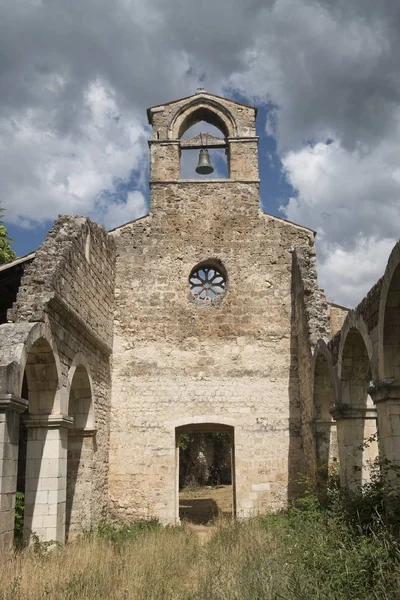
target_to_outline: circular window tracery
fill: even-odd
[[[190,290],[193,296],[197,299],[207,301],[212,301],[225,292],[226,284],[226,278],[222,272],[218,268],[213,265],[202,265],[193,270],[189,278]]]

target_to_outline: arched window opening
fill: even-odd
[[[383,346],[384,350],[384,374],[386,378],[393,378],[400,381],[400,263],[394,273],[390,285],[386,301],[384,316]]]
[[[314,375],[314,414],[315,436],[316,459],[317,475],[319,481],[324,484],[327,480],[329,472],[329,468],[338,461],[338,448],[336,424],[332,417],[330,412],[333,408],[335,403],[332,376],[330,372],[327,358],[320,353],[316,359]]]
[[[223,131],[215,126],[206,121],[200,121],[188,128],[184,133],[181,140],[180,179],[225,179],[229,177],[229,169],[228,152],[225,137]],[[196,172],[199,160],[199,152],[202,147],[202,142],[207,148],[211,165],[215,171],[209,174],[200,174]]]
[[[66,535],[68,539],[80,532],[89,530],[91,522],[92,472],[94,450],[93,445],[94,412],[91,387],[89,377],[85,366],[79,365],[75,370],[70,387],[69,408],[69,415],[73,420],[73,425],[68,432],[67,475],[66,514]]]

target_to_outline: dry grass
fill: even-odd
[[[196,536],[179,528],[161,529],[144,533],[135,540],[115,543],[95,537],[73,542],[61,550],[53,550],[44,555],[37,554],[31,549],[23,551],[10,561],[4,561],[0,566],[0,599],[5,600],[40,600],[44,598],[54,600],[116,600],[123,599],[148,600],[173,599],[181,597],[182,583],[198,557],[199,545]]]
[[[211,534],[203,540],[194,532],[182,527],[164,528],[154,525],[143,529],[137,524],[116,532],[109,528],[96,535],[72,542],[62,549],[45,552],[28,549],[7,560],[0,560],[0,600],[123,600],[357,600],[398,600],[400,581],[400,549],[398,540],[381,528],[365,536],[350,528],[335,515],[316,511],[304,512],[291,510],[287,514],[263,516],[243,522],[224,519],[208,529]]]

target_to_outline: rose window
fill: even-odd
[[[208,301],[214,300],[217,297],[225,292],[226,282],[226,278],[216,267],[209,265],[202,265],[204,266],[197,267],[191,274],[189,278],[190,288],[192,295],[197,299]]]

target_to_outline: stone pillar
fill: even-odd
[[[365,408],[351,407],[348,405],[338,405],[331,412],[332,415],[336,422],[339,452],[340,470],[340,480],[343,487],[354,489],[361,486],[370,480],[370,470],[369,465],[378,455],[378,443],[375,435],[375,439],[367,443],[366,447],[363,446],[372,435],[376,434],[376,420],[377,414],[375,408]]]
[[[12,548],[14,533],[14,520],[15,498],[17,486],[18,460],[19,432],[19,424],[20,414],[28,408],[28,401],[8,394],[1,394],[0,397],[0,555],[1,552]]]
[[[66,483],[67,479],[67,457],[68,429],[73,423],[73,418],[65,415],[36,415],[27,415],[25,422],[28,429],[27,454],[25,489],[25,512],[24,527],[26,540],[33,532],[43,541],[52,541],[65,542]]]
[[[314,419],[314,430],[316,449],[316,464],[318,477],[323,480],[327,478],[328,474],[328,470],[333,461],[338,455],[338,449],[336,423],[333,419]]]
[[[387,460],[387,465],[383,459],[382,463],[383,475],[396,489],[400,489],[400,384],[393,381],[381,381],[368,390],[377,407],[379,439],[381,458]],[[396,468],[389,468],[392,466]]]
[[[68,434],[67,482],[67,487],[66,526],[67,540],[71,540],[74,536],[84,531],[89,531],[92,523],[92,508],[91,503],[92,495],[93,473],[94,437],[96,430],[92,428],[87,428],[83,429],[69,429]]]

